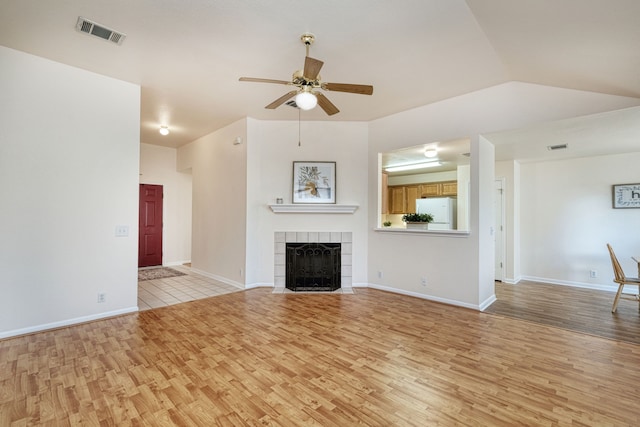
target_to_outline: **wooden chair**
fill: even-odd
[[[618,290],[613,303],[612,312],[615,313],[617,309],[617,307],[624,285],[637,285],[640,294],[640,278],[632,278],[634,277],[627,278],[624,273],[610,244],[607,244],[608,251],[609,251],[614,272],[615,277],[614,282],[619,284]],[[636,295],[636,299],[638,299],[638,295]]]

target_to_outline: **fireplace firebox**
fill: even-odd
[[[334,291],[341,288],[341,243],[286,243],[286,276],[285,287],[293,291]]]

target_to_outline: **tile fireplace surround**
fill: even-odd
[[[274,287],[279,288],[284,288],[286,283],[286,243],[341,243],[341,289],[352,289],[352,232],[274,232]]]

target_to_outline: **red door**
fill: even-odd
[[[162,265],[162,235],[163,213],[163,187],[159,185],[140,184],[139,205],[139,255],[138,266],[142,267]]]

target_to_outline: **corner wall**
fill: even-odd
[[[51,328],[137,310],[137,236],[140,92],[139,86],[112,79],[0,46],[0,204],[0,270],[3,274],[0,278],[0,338]],[[115,237],[116,226],[129,226],[128,237]],[[106,303],[97,303],[97,293],[105,293]]]
[[[234,145],[235,138],[239,137],[246,141],[246,127],[247,119],[242,119],[178,149],[177,170],[192,169],[193,202],[192,207],[192,244],[191,257],[193,270],[208,276],[239,287],[244,287],[246,258],[247,198],[247,143]]]
[[[640,182],[638,167],[640,163],[640,152],[556,161],[521,164],[521,176],[522,278],[553,283],[614,290],[613,272],[606,244],[610,242],[627,276],[637,276],[638,266],[630,257],[640,255],[637,232],[640,228],[640,209],[612,209],[612,185]],[[590,278],[590,269],[597,272],[597,278]]]
[[[491,150],[473,146],[480,143],[480,135],[494,131],[518,128],[531,124],[619,109],[638,104],[635,99],[515,82],[511,82],[446,100],[376,120],[370,123],[368,164],[369,174],[369,244],[368,277],[371,285],[449,303],[480,309],[490,301],[492,296],[485,298],[493,284],[489,272],[494,268],[483,265],[487,261],[480,251],[494,252],[494,246],[485,235],[493,224],[494,216],[486,214],[487,201],[493,201],[493,176],[487,180],[482,171],[493,171],[494,161]],[[472,138],[472,151],[481,157],[472,161],[471,176],[472,189],[477,193],[471,195],[471,229],[468,237],[452,237],[396,234],[373,230],[377,223],[378,201],[378,153],[429,143],[467,137]],[[420,285],[423,277],[427,278],[427,286]]]

